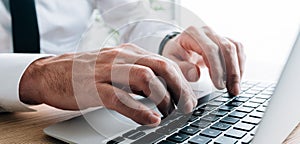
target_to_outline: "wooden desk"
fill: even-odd
[[[0,143],[3,144],[43,144],[64,144],[64,142],[55,139],[48,136],[43,133],[43,129],[52,124],[80,115],[80,112],[68,111],[64,111],[60,110],[44,105],[40,105],[33,108],[39,111],[35,112],[25,113],[8,113],[0,114]],[[296,144],[300,143],[300,125],[298,125],[293,132],[285,142],[285,144]]]

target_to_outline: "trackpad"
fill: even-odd
[[[83,116],[88,124],[93,128],[96,132],[105,137],[111,137],[128,130],[138,126],[135,122],[128,118],[122,115],[115,111],[109,110],[105,108],[101,108],[97,110],[89,113]]]
[[[110,138],[121,135],[121,134],[139,126],[139,125],[130,119],[122,115],[115,111],[104,108],[100,108],[98,109],[87,113],[75,118],[62,122],[55,124],[43,130],[46,134],[67,142],[76,143],[83,143],[87,142],[91,143],[95,142],[100,143],[104,140]],[[138,100],[147,105],[148,107],[157,111],[156,105],[149,100],[145,99],[140,99]]]

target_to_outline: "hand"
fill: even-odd
[[[190,81],[197,81],[200,77],[200,66],[207,66],[209,70],[210,76],[214,85],[219,89],[224,89],[226,84],[228,91],[231,95],[238,95],[240,91],[240,83],[244,70],[246,56],[245,56],[242,44],[231,39],[222,37],[216,34],[213,30],[208,27],[203,27],[198,29],[194,27],[189,27],[181,34],[169,41],[165,46],[163,52],[163,56],[169,58],[177,63],[181,69],[186,79]]]
[[[68,110],[74,110],[83,109],[96,106],[104,106],[110,109],[115,110],[124,115],[141,124],[149,124],[155,126],[160,123],[160,115],[134,99],[128,93],[140,94],[152,100],[161,112],[165,116],[171,113],[174,109],[173,101],[181,111],[187,113],[191,112],[197,103],[195,96],[187,81],[186,81],[177,64],[163,57],[146,51],[131,44],[124,44],[114,48],[104,48],[97,52],[88,52],[73,54],[66,54],[59,56],[46,58],[37,60],[28,67],[23,76],[20,83],[20,98],[22,102],[29,104],[37,104],[44,103],[57,108]]]

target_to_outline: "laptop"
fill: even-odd
[[[273,144],[282,143],[298,124],[300,120],[300,99],[299,95],[300,69],[300,33],[299,33],[285,66],[277,83],[250,81],[244,81],[241,86],[242,93],[237,96],[231,98],[226,91],[217,91],[207,94],[207,90],[194,92],[199,96],[197,108],[191,114],[185,114],[175,111],[169,116],[163,119],[161,123],[158,127],[152,128],[140,125],[114,111],[103,108],[99,108],[95,110],[89,110],[89,112],[84,112],[81,116],[49,126],[43,131],[48,135],[68,143],[100,143],[115,144],[120,143],[145,144],[149,143],[170,144],[180,143],[219,144],[244,144],[251,143],[264,144],[269,143]],[[138,99],[153,109],[156,109],[155,105],[146,99]]]

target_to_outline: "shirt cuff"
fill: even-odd
[[[2,109],[2,111],[11,112],[17,112],[34,111],[34,110],[30,108],[25,104],[20,101],[19,96],[19,84],[22,76],[25,71],[30,64],[36,60],[40,58],[52,56],[54,55],[40,54],[14,54],[10,53],[12,54],[0,54],[0,86],[0,109]]]

